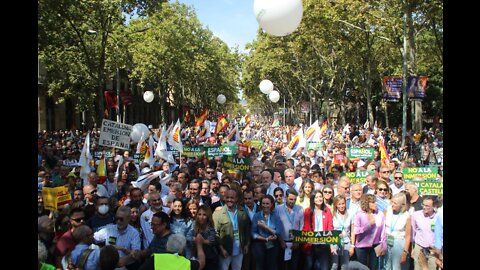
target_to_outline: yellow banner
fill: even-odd
[[[72,201],[71,194],[68,192],[68,188],[65,186],[61,186],[57,187],[43,187],[42,189],[42,193],[45,210],[46,209],[53,211],[56,211],[59,207],[71,202]]]

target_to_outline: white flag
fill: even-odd
[[[285,151],[287,159],[291,158],[298,150],[299,148],[304,147],[306,146],[306,142],[304,137],[302,128],[300,127],[295,135],[284,149],[285,149]]]
[[[183,152],[183,145],[181,139],[181,125],[179,119],[178,119],[175,125],[172,129],[168,136],[169,140],[168,140],[172,147],[176,149],[180,152]]]
[[[306,130],[305,134],[305,138],[306,142],[319,142],[320,140],[320,128],[318,122],[318,120],[317,120]]]
[[[160,158],[167,161],[169,164],[175,163],[172,153],[167,148],[166,137],[167,139],[167,133],[164,126],[163,126],[161,130],[160,137],[159,142],[158,140],[157,146],[155,151],[155,155]]]
[[[90,131],[88,131],[85,140],[79,161],[79,165],[81,166],[80,175],[80,176],[83,180],[83,184],[84,186],[89,183],[88,182],[88,174],[91,172],[90,167],[90,163],[92,159],[92,157],[90,151]]]
[[[155,171],[139,176],[138,179],[135,181],[131,181],[132,186],[140,188],[143,192],[144,191],[148,188],[150,181],[155,179],[155,178],[160,176],[165,172],[161,171]]]

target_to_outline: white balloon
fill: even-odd
[[[143,97],[144,101],[148,103],[152,102],[154,98],[154,95],[152,91],[145,91]]]
[[[149,130],[147,126],[145,124],[141,123],[136,123],[138,124],[133,125],[131,134],[130,135],[132,142],[136,143],[141,139],[142,133],[145,140],[147,138],[149,134]]]
[[[300,24],[303,14],[303,6],[301,0],[255,0],[253,7],[255,16],[261,28],[268,33],[275,36],[285,36],[295,31]]]
[[[266,94],[270,94],[270,92],[272,92],[274,87],[272,82],[269,80],[262,80],[260,84],[259,83],[259,87],[262,93]]]
[[[269,94],[269,98],[271,101],[275,103],[279,101],[280,97],[280,95],[278,91],[275,90],[273,91]]]
[[[224,104],[226,101],[226,97],[222,94],[221,94],[217,96],[217,102],[221,104]]]

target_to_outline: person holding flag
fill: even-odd
[[[227,127],[228,127],[229,124],[227,120],[224,115],[220,115],[217,121],[217,123],[215,129],[215,134],[217,134],[217,135],[223,130]]]
[[[288,144],[284,149],[286,154],[287,159],[291,158],[299,149],[304,147],[306,146],[306,142],[304,137],[302,128],[299,128],[296,134],[291,140]]]
[[[195,117],[195,123],[197,127],[201,127],[204,123],[208,116],[208,108],[204,108],[200,113],[198,117]]]
[[[236,144],[239,138],[238,125],[236,125],[235,128],[234,127],[228,135],[227,134],[226,140],[228,144]]]
[[[305,138],[306,142],[319,142],[320,140],[320,128],[318,122],[318,120],[317,120],[306,130],[305,134]],[[323,128],[323,125],[322,126]]]
[[[168,142],[172,147],[180,152],[183,152],[183,145],[181,139],[181,125],[179,119],[177,119],[177,121],[175,125],[173,127],[168,137]]]

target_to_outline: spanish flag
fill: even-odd
[[[228,122],[225,117],[226,116],[222,115],[218,118],[215,129],[215,134],[219,134],[219,132],[220,132],[228,126]]]
[[[196,126],[203,126],[204,122],[207,118],[208,114],[208,108],[204,108],[200,113],[201,114],[197,117],[195,117]]]
[[[326,132],[328,128],[328,119],[324,119],[326,120],[323,122],[321,127],[320,128],[320,136],[324,135]]]
[[[248,125],[250,124],[251,120],[249,115],[245,115],[245,124]]]
[[[190,119],[190,112],[189,108],[185,111],[184,122],[185,123],[189,123]]]
[[[102,151],[102,153],[101,158],[97,167],[96,171],[98,178],[99,183],[102,184],[105,182],[106,178],[106,169],[105,162],[104,151]]]
[[[155,142],[152,135],[150,135],[148,143],[148,148],[144,157],[144,162],[147,162],[152,167],[155,161],[154,155],[156,147]]]
[[[378,139],[381,164],[382,166],[386,165],[390,163],[390,158],[388,153],[384,144],[384,140],[383,137],[381,137]]]

